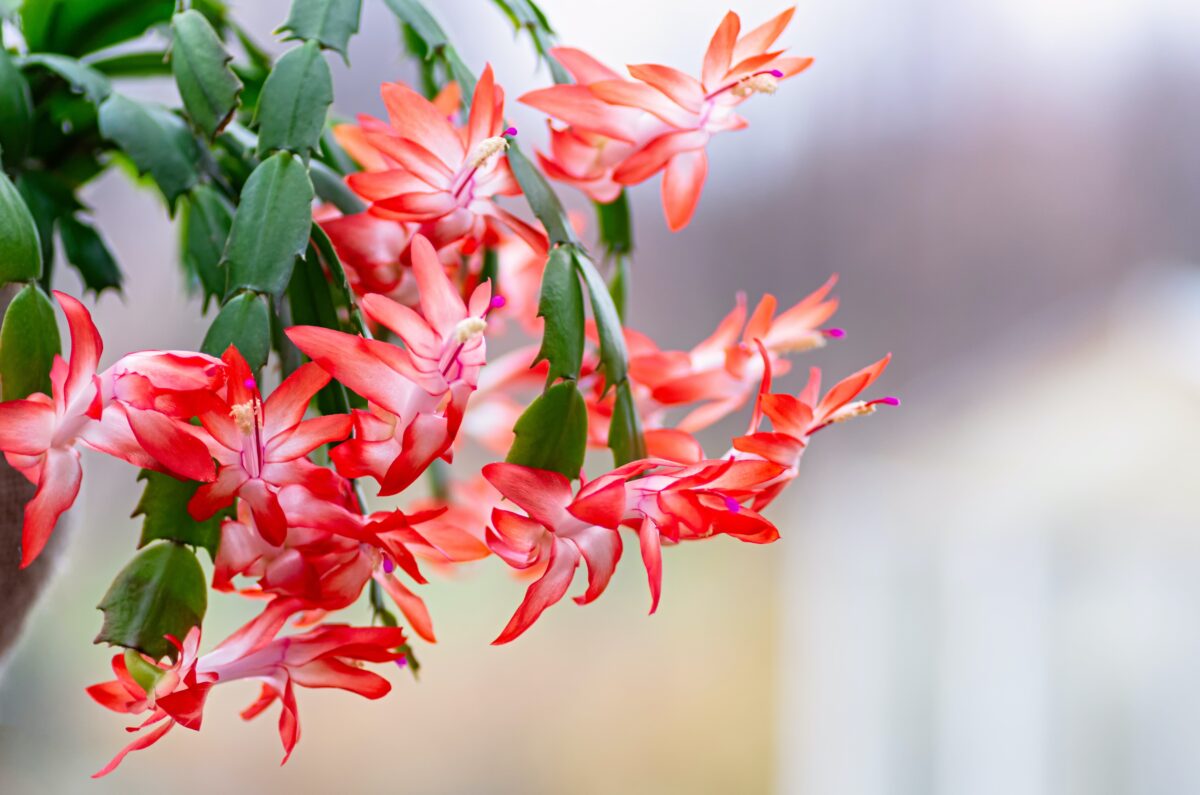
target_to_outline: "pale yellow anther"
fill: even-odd
[[[828,418],[828,423],[837,423],[858,417],[872,414],[878,409],[875,404],[864,401],[854,401],[844,406]]]
[[[453,331],[453,338],[459,344],[465,344],[468,342],[479,339],[483,334],[487,327],[487,323],[484,319],[476,317],[469,317],[460,321],[455,327]]]
[[[470,161],[470,165],[474,168],[482,167],[490,158],[500,152],[505,151],[508,147],[508,140],[502,136],[496,136],[485,139],[479,143],[471,154]]]
[[[239,430],[243,435],[249,435],[254,432],[256,419],[256,408],[253,401],[250,401],[232,406],[230,410],[230,415],[233,419]]]
[[[745,78],[732,89],[732,93],[739,98],[745,98],[757,93],[774,94],[778,87],[778,80],[772,74],[759,74]]]

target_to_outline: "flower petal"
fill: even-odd
[[[569,587],[580,560],[580,552],[574,544],[558,538],[551,549],[549,563],[544,574],[528,588],[524,599],[500,635],[493,641],[493,645],[500,645],[511,641],[527,630],[547,608],[561,600]]]

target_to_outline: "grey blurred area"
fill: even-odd
[[[0,687],[0,791],[145,791],[167,779],[178,793],[244,787],[301,792],[778,792],[804,795],[1153,794],[1200,792],[1200,622],[1200,488],[1200,49],[1200,6],[1188,0],[846,0],[802,3],[782,42],[817,59],[814,68],[744,106],[750,129],[714,140],[708,184],[692,226],[675,236],[665,231],[655,181],[632,191],[637,238],[631,323],[671,347],[688,347],[708,334],[740,290],[793,303],[837,271],[846,338],[797,362],[839,378],[891,350],[895,361],[878,389],[904,398],[903,407],[829,431],[806,455],[803,475],[774,513],[784,539],[765,549],[718,540],[668,553],[663,608],[647,619],[644,577],[629,554],[604,599],[584,609],[561,605],[511,648],[487,647],[523,589],[492,564],[428,588],[441,642],[426,653],[420,684],[400,675],[388,700],[367,704],[320,692],[300,694],[304,740],[281,771],[270,718],[244,726],[234,715],[253,693],[215,694],[201,735],[180,731],[97,786],[85,780],[125,740],[120,721],[87,703],[81,687],[104,676],[107,651],[87,646],[98,616],[91,608],[136,539],[134,473],[91,461],[62,570]],[[104,296],[96,312],[110,355],[143,347],[194,347],[205,324],[180,290],[172,230],[156,200],[110,174],[91,193],[96,215],[131,277],[124,298]],[[693,72],[726,5],[714,1],[541,2],[563,40],[615,65],[654,60]],[[473,69],[491,59],[526,148],[544,141],[543,120],[512,100],[549,80],[527,47],[484,0],[444,0],[433,5]],[[349,68],[334,58],[336,112],[382,114],[378,83],[413,76],[384,3],[365,0],[362,32],[352,41]],[[287,13],[285,0],[233,4],[264,41]],[[216,596],[209,625],[218,634],[248,618],[244,605]],[[779,3],[749,0],[735,6],[750,25],[781,9]],[[171,99],[170,85],[144,84],[132,90]]]

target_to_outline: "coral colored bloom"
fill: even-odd
[[[573,183],[598,201],[612,201],[620,186],[637,184],[662,171],[662,198],[669,228],[675,232],[686,226],[694,213],[707,173],[706,145],[713,134],[744,128],[748,123],[734,112],[735,107],[756,93],[773,94],[779,82],[808,68],[812,59],[784,56],[782,50],[769,50],[795,13],[792,7],[742,36],[739,17],[731,11],[724,18],[706,49],[700,79],[659,63],[628,66],[632,80],[625,79],[582,52],[560,47],[552,52],[578,82],[529,92],[520,99],[569,125],[565,130],[552,130],[551,152],[540,159],[550,177]]]
[[[206,697],[213,686],[239,680],[256,680],[262,684],[261,696],[241,714],[247,720],[260,714],[276,700],[282,702],[279,730],[287,761],[300,735],[294,687],[339,688],[376,700],[391,690],[388,681],[377,674],[361,669],[362,662],[385,662],[403,659],[404,654],[397,650],[406,642],[401,628],[359,628],[342,625],[322,625],[306,633],[276,638],[286,621],[303,606],[298,600],[276,599],[260,614],[208,654],[197,657],[201,629],[193,628],[182,644],[178,644],[175,663],[159,663],[132,652],[114,656],[112,664],[117,679],[88,687],[89,696],[112,711],[130,714],[151,713],[134,731],[155,726],[125,747],[93,777],[101,777],[113,771],[128,753],[151,746],[176,725],[199,731]]]
[[[485,319],[492,307],[490,282],[478,286],[466,303],[451,284],[431,244],[420,234],[412,242],[413,271],[420,293],[419,312],[379,295],[367,295],[362,302],[367,317],[398,335],[404,347],[317,327],[292,327],[286,332],[296,346],[339,381],[371,402],[371,410],[354,412],[355,438],[334,449],[333,458],[344,477],[372,476],[379,481],[383,494],[395,494],[410,485],[435,459],[448,453],[459,428],[468,399],[476,387],[486,356]]]
[[[489,66],[484,68],[474,92],[467,126],[457,129],[442,110],[413,90],[400,83],[383,84],[382,95],[389,114],[389,125],[371,119],[362,124],[351,152],[370,169],[347,177],[350,188],[371,204],[371,213],[379,217],[412,224],[439,249],[466,238],[482,239],[487,228],[498,223],[510,229],[542,253],[548,249],[543,233],[498,206],[492,197],[521,194],[503,152],[508,147],[506,136],[515,134],[503,121],[503,94]]]
[[[0,404],[0,447],[10,464],[38,487],[32,500],[26,504],[22,537],[22,568],[33,562],[46,544],[60,516],[74,503],[82,480],[78,445],[108,453],[141,467],[155,469],[198,480],[212,480],[214,469],[203,447],[177,420],[142,405],[153,399],[163,381],[169,389],[191,388],[204,392],[218,385],[223,375],[216,360],[197,354],[150,352],[129,355],[101,374],[96,371],[104,344],[86,308],[75,299],[57,290],[54,294],[67,317],[72,343],[69,362],[56,355],[50,374],[52,396],[40,394]]]
[[[763,486],[753,503],[754,509],[761,509],[771,502],[788,483],[797,476],[800,459],[812,435],[832,424],[874,413],[879,405],[897,406],[900,402],[895,396],[865,401],[858,398],[885,370],[891,359],[890,354],[873,364],[847,377],[834,386],[823,398],[819,397],[821,374],[819,368],[812,368],[805,388],[797,396],[770,393],[770,369],[766,373],[749,434],[733,439],[733,455],[743,459],[760,459],[775,463],[785,468],[776,478]],[[771,419],[772,432],[759,431],[759,426],[764,416]]]
[[[232,344],[223,355],[228,375],[226,399],[214,398],[207,409],[199,415],[210,453],[219,465],[215,481],[201,486],[188,504],[189,511],[196,520],[204,520],[239,498],[249,503],[257,528],[268,542],[277,545],[286,538],[287,520],[276,496],[279,488],[288,484],[300,484],[328,499],[338,499],[344,484],[336,474],[307,460],[306,456],[319,446],[343,439],[350,433],[351,419],[348,415],[328,415],[305,420],[304,415],[313,396],[331,380],[317,365],[303,364],[263,401],[248,364]]]

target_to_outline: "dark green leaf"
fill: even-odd
[[[630,211],[626,191],[622,190],[613,202],[605,204],[595,202],[599,231],[599,236],[601,244],[608,255],[628,254],[632,252],[633,244]]]
[[[590,300],[600,339],[600,353],[606,381],[605,390],[626,380],[628,356],[620,320],[607,286],[592,262],[583,252],[576,249],[574,257],[580,273],[588,289]]]
[[[51,394],[49,372],[55,355],[62,349],[53,307],[49,299],[36,284],[27,284],[14,298],[5,312],[0,330],[0,381],[4,401],[24,398],[33,393]]]
[[[244,187],[224,255],[224,263],[228,270],[227,292],[245,288],[278,296],[285,290],[296,258],[305,250],[311,225],[313,189],[305,167],[297,157],[287,152],[280,152],[263,161],[253,172]]]
[[[449,44],[445,33],[437,22],[422,5],[414,0],[385,0],[386,5],[425,42],[427,49],[424,57],[428,58]]]
[[[160,50],[152,51],[124,53],[101,59],[89,61],[89,65],[97,71],[109,77],[142,78],[167,76],[171,75],[171,66],[166,52]]]
[[[201,486],[198,482],[178,480],[168,474],[143,469],[137,479],[146,483],[143,493],[131,517],[143,516],[142,530],[138,548],[144,547],[155,540],[167,540],[206,549],[211,559],[215,559],[220,538],[220,527],[223,516],[219,514],[200,522],[193,519],[187,509],[188,502]]]
[[[266,80],[256,111],[256,121],[259,127],[258,152],[260,157],[274,150],[288,150],[298,154],[304,154],[317,147],[325,122],[326,115],[333,98],[332,79],[329,67],[315,42],[308,42],[289,51],[282,56]]]
[[[18,165],[28,152],[33,113],[33,109],[29,86],[24,76],[19,70],[8,52],[0,46],[0,156],[10,167]]]
[[[226,285],[226,273],[220,264],[232,224],[234,212],[232,206],[219,191],[207,184],[202,184],[193,189],[188,196],[182,215],[182,237],[183,261],[186,269],[198,282],[203,290],[205,308],[213,296],[219,300],[224,294]]]
[[[42,250],[35,221],[21,194],[6,174],[0,171],[0,286],[8,282],[38,279],[42,274]]]
[[[508,149],[507,156],[511,169],[530,206],[546,230],[552,244],[572,243],[576,240],[568,218],[558,198],[540,172],[530,162],[513,142]]]
[[[586,451],[588,420],[584,398],[573,381],[564,381],[549,388],[528,407],[514,426],[515,439],[506,459],[510,463],[558,472],[571,479],[579,477]]]
[[[233,296],[221,309],[205,337],[201,347],[202,352],[218,357],[232,344],[238,349],[253,370],[258,371],[265,365],[269,354],[271,337],[270,320],[270,308],[266,297],[248,292],[244,292]]]
[[[540,57],[546,60],[556,83],[571,83],[570,75],[549,52],[553,44],[554,32],[540,8],[530,0],[494,0],[517,30],[524,29],[528,31]]]
[[[616,465],[619,466],[646,457],[646,448],[639,415],[633,400],[630,384],[627,379],[617,386],[613,413],[610,423],[608,438],[608,446],[612,449]]]
[[[140,0],[133,2],[126,0],[25,0],[21,11],[23,35],[30,50],[56,52],[78,56],[138,37],[153,25],[167,22],[175,6],[174,0]]]
[[[189,10],[175,15],[172,20],[171,65],[187,113],[201,131],[211,138],[229,121],[235,109],[242,83],[228,66],[232,59],[217,34],[204,15],[197,11]]]
[[[178,197],[199,181],[198,165],[200,153],[196,140],[183,120],[161,105],[139,102],[115,93],[101,104],[99,111],[99,123],[102,136],[117,144],[134,163],[140,174],[149,174],[157,184],[172,210]]]
[[[26,67],[33,66],[42,67],[56,75],[67,83],[74,92],[84,95],[92,104],[99,106],[112,92],[110,81],[103,74],[90,66],[68,57],[51,53],[34,53],[24,58],[22,62]]]
[[[545,319],[542,343],[535,362],[544,359],[550,363],[547,384],[562,378],[578,379],[583,358],[585,321],[582,291],[571,252],[568,248],[559,246],[551,251],[542,279],[538,314]]]
[[[287,38],[297,38],[317,41],[325,48],[336,50],[346,57],[349,38],[358,31],[361,6],[361,0],[293,0],[288,19],[280,29],[291,33]]]
[[[17,187],[34,220],[40,242],[44,275],[53,261],[54,243],[54,226],[58,218],[82,209],[69,185],[64,183],[59,174],[52,174],[45,171],[24,171],[18,178]]]
[[[201,625],[206,609],[207,585],[204,573],[194,553],[179,544],[164,542],[145,548],[119,573],[98,606],[104,613],[103,626],[95,641],[136,649],[155,659],[175,653],[175,648],[164,637],[170,635],[182,641],[192,627]]]
[[[86,289],[94,291],[97,295],[105,289],[111,288],[119,291],[122,283],[122,274],[105,243],[94,228],[71,216],[61,218],[59,225],[59,233],[67,261],[78,270],[83,279]]]
[[[365,204],[346,184],[343,178],[322,162],[314,159],[310,163],[310,176],[317,196],[323,201],[329,202],[335,206],[345,215],[351,215],[363,212],[367,209]]]
[[[629,257],[625,255],[618,255],[616,259],[615,270],[609,282],[609,291],[621,322],[625,324],[627,316],[628,298],[631,286],[631,275]]]

